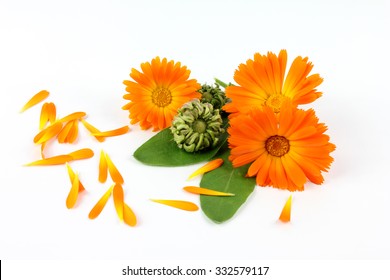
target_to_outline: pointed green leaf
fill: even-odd
[[[166,128],[151,138],[136,150],[133,156],[142,163],[155,166],[182,166],[194,164],[201,162],[207,161],[212,158],[216,154],[226,141],[227,137],[227,133],[226,132],[222,134],[217,147],[203,152],[193,153],[188,153],[177,147],[177,144],[173,141],[173,136],[169,128]]]
[[[207,217],[216,223],[221,223],[226,221],[233,217],[233,216],[253,191],[256,184],[255,178],[249,178],[245,177],[248,167],[248,165],[237,168],[233,168],[232,163],[227,159],[230,153],[230,149],[225,148],[222,154],[216,156],[224,160],[224,164],[220,167],[203,175],[200,185],[201,187],[223,192],[232,193],[236,196],[227,197],[207,196],[201,195],[200,198],[201,208]]]

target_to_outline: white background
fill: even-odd
[[[78,1],[0,1],[0,118],[1,122],[0,157],[0,258],[15,259],[182,259],[187,260],[218,259],[389,259],[390,244],[389,127],[389,27],[390,10],[387,1]],[[314,64],[313,73],[320,73],[325,82],[318,88],[325,94],[312,104],[321,120],[329,126],[329,135],[338,148],[333,154],[335,161],[322,186],[307,184],[305,192],[293,193],[292,220],[291,224],[280,224],[277,219],[290,192],[258,187],[248,201],[230,222],[218,225],[211,222],[200,212],[186,212],[150,202],[149,198],[183,199],[198,203],[198,198],[181,190],[182,186],[198,184],[199,178],[189,182],[185,179],[198,167],[161,168],[142,165],[132,157],[133,151],[155,133],[131,126],[131,133],[98,143],[81,126],[78,142],[74,145],[51,145],[47,151],[48,156],[88,147],[95,151],[95,158],[72,163],[88,191],[80,197],[76,209],[68,210],[64,203],[70,188],[65,166],[39,167],[26,167],[22,165],[40,158],[40,148],[31,142],[38,129],[40,106],[34,107],[22,114],[18,113],[23,104],[34,94],[43,89],[50,91],[49,101],[56,103],[60,117],[75,111],[87,111],[89,121],[103,131],[128,124],[127,112],[121,110],[125,88],[121,81],[128,78],[130,69],[158,55],[181,62],[192,71],[191,76],[201,82],[211,83],[214,77],[230,82],[238,65],[253,57],[254,53],[278,52],[283,48],[288,49],[289,63],[298,55],[307,56]],[[111,199],[98,219],[92,221],[87,218],[89,211],[111,183],[99,184],[97,167],[100,149],[105,149],[125,178],[125,201],[133,208],[139,220],[137,227],[131,228],[119,222]]]

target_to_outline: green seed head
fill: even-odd
[[[227,103],[227,99],[224,92],[217,83],[215,86],[212,86],[205,84],[198,90],[202,95],[201,100],[201,102],[205,103],[209,103],[212,104],[214,109],[220,109]]]

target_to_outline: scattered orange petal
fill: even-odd
[[[79,191],[79,183],[78,176],[79,175],[75,174],[72,184],[71,190],[70,191],[66,200],[66,205],[68,209],[69,209],[73,208],[77,201],[77,199]]]
[[[80,119],[86,116],[86,113],[84,112],[75,112],[73,113],[68,115],[56,121],[58,122],[62,122],[62,123],[71,121],[75,120]]]
[[[55,136],[61,131],[62,127],[62,123],[55,123],[44,129],[35,136],[33,141],[37,144],[40,144],[49,140]]]
[[[66,163],[66,165],[68,173],[70,180],[71,184],[72,183],[75,177],[75,173],[74,172],[68,163]],[[83,185],[79,179],[79,192],[81,192],[85,190],[84,186]]]
[[[163,204],[169,206],[177,208],[182,210],[191,211],[196,211],[200,208],[197,205],[191,202],[179,200],[164,200],[150,199],[154,202]]]
[[[113,189],[115,185],[112,185],[105,193],[96,204],[92,209],[89,214],[89,219],[94,219],[98,217],[105,206],[107,202],[111,195]]]
[[[291,194],[284,206],[280,215],[279,220],[283,222],[290,222],[291,212],[291,208],[292,196]]]
[[[44,103],[42,106],[40,116],[40,120],[39,129],[42,130],[45,126],[48,121],[49,117],[49,111],[48,104],[50,103]]]
[[[188,179],[189,179],[193,178],[197,176],[213,170],[219,167],[223,164],[223,159],[217,158],[219,159],[215,159],[209,162],[197,170],[188,177]]]
[[[101,149],[99,164],[99,182],[104,183],[107,179],[107,172],[108,170],[106,156],[104,151],[102,150]]]
[[[113,196],[115,208],[118,216],[121,221],[123,221],[123,212],[124,200],[124,196],[123,189],[121,185],[116,183],[114,186],[113,191]]]
[[[50,102],[50,104],[49,102],[47,106],[48,114],[48,119],[51,125],[52,124],[56,121],[56,107],[54,103]]]
[[[93,135],[95,133],[100,133],[102,132],[95,127],[86,121],[87,120],[81,119],[81,121],[87,130]],[[103,142],[105,139],[105,137],[103,137],[95,136],[95,137],[99,142]]]
[[[107,153],[105,155],[107,163],[108,169],[109,172],[112,179],[115,183],[122,184],[124,183],[123,177],[122,176],[110,158]]]
[[[21,112],[23,112],[33,106],[37,104],[45,99],[49,96],[49,92],[45,90],[42,90],[36,94],[24,105],[20,111]]]
[[[51,165],[55,165],[64,164],[67,162],[74,160],[74,159],[72,156],[68,155],[57,155],[59,156],[55,156],[39,160],[26,164],[26,166],[36,166]]]
[[[137,223],[137,219],[134,213],[130,207],[125,203],[124,202],[123,209],[123,214],[124,222],[128,225],[134,227]]]
[[[76,141],[78,134],[78,121],[77,119],[70,122],[72,124],[71,127],[71,128],[67,136],[67,142],[70,143],[74,143]]]
[[[59,133],[57,137],[59,143],[67,143],[68,135],[71,129],[72,129],[73,123],[71,122],[67,122]]]
[[[93,136],[98,137],[111,137],[125,134],[126,133],[129,131],[129,127],[128,126],[124,126],[117,129],[102,132],[98,132],[92,133]]]
[[[94,152],[90,149],[89,148],[85,148],[83,149],[77,150],[68,154],[70,156],[71,156],[73,160],[77,160],[86,159],[90,158],[94,156]]]
[[[44,150],[46,146],[47,142],[43,142],[41,145],[41,155],[42,159],[45,159]]]
[[[187,186],[183,188],[186,191],[195,194],[207,195],[212,196],[235,196],[235,194],[223,192],[212,190],[210,189],[193,186]]]

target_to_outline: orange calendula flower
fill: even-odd
[[[21,112],[23,112],[33,106],[37,104],[45,99],[49,96],[49,92],[45,90],[42,90],[36,94],[24,105],[20,111]]]
[[[304,184],[309,180],[316,184],[321,184],[324,180],[321,172],[328,170],[333,159],[329,154],[335,149],[335,145],[329,142],[329,136],[323,133],[328,129],[323,123],[318,123],[314,110],[301,110],[291,105],[291,102],[286,102],[282,105],[279,117],[275,114],[271,108],[265,107],[261,110],[253,110],[249,115],[240,115],[231,119],[230,124],[228,141],[231,152],[230,159],[234,167],[240,166],[251,163],[246,175],[250,177],[256,176],[256,183],[261,186],[271,186],[292,191],[304,191]]]
[[[292,197],[291,194],[284,206],[280,215],[279,220],[283,222],[290,222],[291,216],[291,209]]]
[[[141,129],[147,129],[151,127],[155,130],[160,130],[170,126],[173,118],[177,114],[177,110],[185,103],[195,98],[200,98],[200,93],[196,91],[201,88],[195,79],[189,79],[190,71],[179,62],[169,61],[165,57],[161,60],[158,56],[150,62],[141,63],[141,72],[133,68],[129,76],[135,81],[124,80],[128,94],[124,95],[124,99],[129,100],[131,102],[121,108],[130,111],[131,124],[140,123]]]
[[[233,101],[225,105],[223,109],[230,113],[247,113],[254,108],[259,108],[265,105],[271,107],[275,113],[278,113],[284,100],[289,99],[294,106],[310,103],[320,97],[322,93],[317,91],[316,87],[322,83],[323,79],[317,74],[309,75],[313,67],[313,63],[309,62],[307,57],[303,58],[300,56],[294,59],[285,79],[285,75],[287,60],[287,54],[286,50],[281,50],[278,56],[270,51],[267,55],[254,54],[254,59],[247,60],[246,64],[240,64],[234,75],[234,79],[239,86],[227,86],[225,95]]]
[[[190,179],[191,179],[199,175],[201,175],[205,173],[213,170],[219,167],[223,164],[223,160],[219,158],[211,161],[206,164],[198,169],[187,178]]]
[[[169,206],[183,210],[190,211],[196,211],[200,208],[197,205],[191,202],[179,200],[165,200],[155,199],[151,199],[151,201]]]

